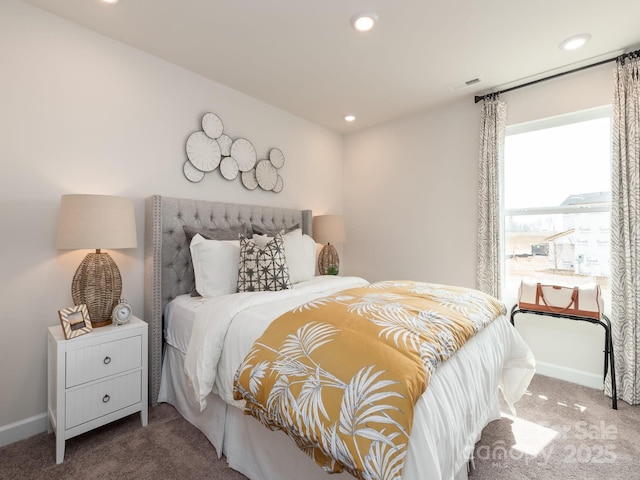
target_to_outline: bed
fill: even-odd
[[[233,319],[225,333],[213,387],[202,403],[193,396],[193,385],[185,376],[185,362],[193,332],[197,330],[204,311],[221,312],[218,301],[190,295],[195,285],[188,240],[184,232],[184,225],[202,228],[231,228],[249,224],[271,231],[299,226],[304,234],[311,234],[311,211],[161,197],[157,195],[146,199],[145,264],[145,319],[149,324],[149,397],[151,403],[166,402],[172,404],[190,422],[202,431],[213,445],[218,456],[225,455],[230,467],[242,473],[252,480],[327,479],[327,475],[282,432],[270,430],[243,412],[243,402],[232,397],[233,374],[255,339],[277,313],[289,310],[302,303],[369,283],[357,277],[318,277],[301,282],[274,304],[270,299],[259,304],[231,308]],[[434,372],[427,388],[416,404],[402,478],[407,480],[467,478],[467,466],[483,428],[491,421],[499,418],[498,395],[500,390],[511,407],[524,392],[534,372],[533,356],[506,317],[502,315],[466,342],[461,349]],[[258,324],[254,330],[246,329],[249,320]],[[344,471],[336,476],[340,478],[354,478]]]

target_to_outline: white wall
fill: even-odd
[[[345,217],[347,241],[344,246],[350,274],[362,275],[372,280],[389,279],[413,279],[473,287],[475,283],[477,183],[477,162],[481,108],[469,97],[454,103],[345,137]],[[539,372],[594,386],[602,386],[603,330],[599,326],[542,317],[528,318],[518,317],[518,328],[538,360]],[[510,125],[611,103],[613,63],[511,92],[502,96],[508,107],[508,121]],[[509,309],[516,299],[504,299]]]
[[[140,317],[143,311],[143,252],[144,198],[152,194],[223,201],[314,209],[320,213],[342,213],[342,136],[166,62],[16,0],[3,0],[0,4],[0,57],[3,63],[0,78],[0,217],[2,225],[0,256],[0,384],[0,445],[16,422],[36,418],[41,429],[46,408],[46,327],[59,324],[57,310],[72,305],[70,286],[74,271],[87,251],[69,252],[55,250],[55,235],[60,195],[68,193],[118,194],[135,200],[139,248],[111,252],[123,276],[123,293]],[[265,157],[270,148],[277,147],[284,151],[286,163],[281,171],[285,184],[282,194],[246,190],[237,182],[224,181],[216,172],[208,174],[200,184],[189,183],[182,174],[186,137],[199,128],[201,116],[209,110],[220,115],[231,138],[245,137],[254,143],[259,156]]]
[[[475,285],[475,268],[477,149],[479,130],[478,110],[468,98],[449,105],[345,137],[345,203],[346,241],[344,248],[351,273],[361,275],[371,280],[392,279],[412,279],[432,282],[451,283],[471,287]]]

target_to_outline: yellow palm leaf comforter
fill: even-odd
[[[348,471],[358,479],[401,479],[413,417],[413,407],[424,391],[435,368],[450,357],[472,336],[506,311],[498,300],[475,290],[415,282],[380,282],[366,287],[350,289],[303,305],[275,320],[256,342],[237,372],[234,383],[235,400],[246,399],[245,413],[252,415],[270,429],[282,429],[309,455],[328,472]]]

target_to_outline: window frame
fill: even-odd
[[[604,204],[580,205],[563,205],[547,207],[515,208],[505,208],[505,200],[503,197],[501,212],[501,236],[502,280],[501,291],[510,298],[514,293],[507,290],[507,244],[506,240],[507,230],[507,218],[516,216],[579,214],[606,212],[611,213],[611,202]],[[598,107],[568,113],[507,126],[505,130],[505,141],[508,136],[548,129],[565,125],[579,123],[585,121],[609,117],[611,121],[611,128],[613,128],[613,109],[611,104]],[[501,178],[502,182],[501,189],[504,193],[506,183],[506,151],[502,166]]]

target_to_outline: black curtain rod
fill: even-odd
[[[474,96],[475,104],[486,98],[500,95],[501,94],[549,80],[565,75],[605,64],[619,59],[623,60],[629,57],[638,57],[640,54],[640,50],[636,50],[636,51],[617,56],[588,65],[587,65],[539,79],[530,82],[487,94],[480,96]]]

